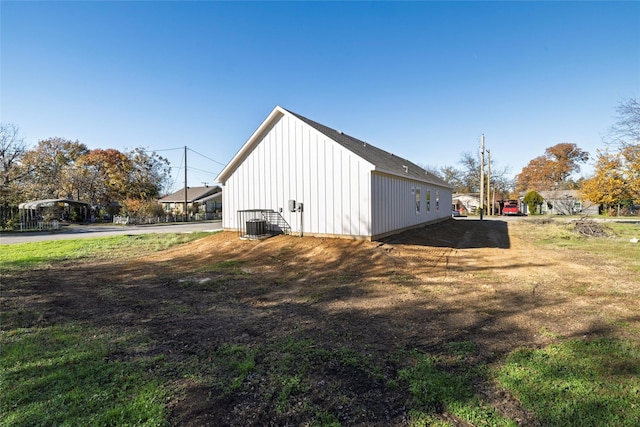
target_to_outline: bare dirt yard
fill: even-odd
[[[126,359],[149,355],[163,355],[163,374],[173,389],[169,402],[171,422],[177,425],[299,425],[329,412],[343,425],[408,425],[411,396],[407,388],[381,378],[394,378],[411,350],[445,356],[451,353],[451,343],[469,343],[474,349],[466,363],[479,365],[498,363],[506,354],[520,347],[539,348],[560,339],[607,336],[628,338],[640,330],[637,271],[623,268],[616,261],[580,251],[549,249],[528,242],[533,225],[519,220],[450,220],[375,242],[305,237],[280,236],[260,241],[240,240],[236,234],[225,232],[138,259],[60,264],[29,272],[3,291],[7,309],[37,311],[42,316],[26,321],[46,324],[70,321],[87,322],[146,337],[146,344],[109,357]],[[522,425],[539,425],[517,400],[489,380],[475,384],[476,393],[504,415]],[[250,350],[254,367],[241,377],[225,377],[225,372],[238,368],[220,365],[219,354],[235,355]],[[296,366],[301,375],[285,375],[285,366]],[[460,420],[448,419],[453,425],[467,425]],[[298,360],[286,360],[286,354],[294,354]]]

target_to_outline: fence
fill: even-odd
[[[273,236],[279,234],[290,234],[290,226],[283,217],[279,213],[272,210],[257,209],[251,210],[243,210],[237,211],[238,219],[238,234],[241,239],[261,239]]]
[[[113,224],[132,225],[137,225],[152,224],[165,223],[182,222],[189,221],[191,222],[213,220],[219,220],[223,217],[221,213],[197,213],[189,216],[187,220],[184,215],[179,214],[177,215],[166,215],[150,217],[117,216],[113,216]]]
[[[19,223],[19,231],[50,231],[59,230],[61,224],[56,219],[51,221],[25,221]]]

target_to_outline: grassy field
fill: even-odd
[[[332,346],[318,338],[285,336],[262,343],[224,343],[207,352],[205,357],[185,357],[178,361],[154,349],[159,344],[140,327],[117,328],[85,321],[52,322],[40,321],[47,314],[25,307],[7,311],[8,299],[3,301],[0,323],[0,426],[109,425],[161,426],[174,424],[168,404],[185,380],[207,393],[233,397],[252,393],[273,403],[276,415],[286,415],[304,425],[337,426],[359,424],[339,416],[339,398],[347,405],[351,395],[318,373],[319,367],[331,367],[340,376],[355,375],[362,394],[373,388],[393,396],[408,397],[397,406],[408,405],[402,425],[423,426],[475,425],[504,426],[527,425],[573,426],[640,426],[640,333],[623,324],[617,326],[626,330],[625,338],[613,336],[580,339],[554,336],[553,343],[542,348],[518,347],[496,360],[481,357],[472,335],[466,340],[450,340],[434,351],[427,348],[395,349],[379,357],[373,349],[354,341]],[[125,261],[177,246],[206,235],[181,234],[130,236],[0,246],[3,282],[15,281],[10,290],[18,296],[23,272],[41,271],[43,276],[71,262],[92,266],[97,262]],[[611,238],[587,238],[578,236],[569,224],[557,221],[543,225],[530,221],[514,227],[514,232],[526,237],[535,247],[574,251],[577,256],[603,257],[617,267],[640,271],[639,247],[620,244],[638,236],[638,224],[611,224]],[[212,273],[215,281],[165,279],[183,288],[197,288],[199,292],[220,293],[233,281],[251,281],[250,265],[232,259],[191,269],[192,274]],[[496,389],[518,403],[518,410],[509,411],[478,391],[487,387]],[[195,316],[194,307],[177,301],[166,301],[164,306],[175,318]],[[106,281],[96,283],[102,297],[115,299],[119,291]],[[347,287],[358,275],[341,273],[334,282],[336,287]],[[309,394],[332,396],[330,407],[318,399],[303,399]],[[398,285],[408,287],[416,280],[408,275]],[[323,288],[309,297],[314,301],[323,299]],[[323,335],[340,334],[331,328]],[[285,278],[272,286],[285,286]],[[268,286],[255,282],[257,288]],[[637,280],[635,290],[640,298]],[[375,425],[386,425],[383,419]]]
[[[155,251],[159,251],[183,243],[195,240],[210,234],[205,232],[181,233],[162,235],[157,234],[123,235],[99,238],[89,238],[62,240],[56,240],[8,245],[0,245],[0,261],[4,270],[16,270],[52,265],[59,262],[74,260],[101,260],[131,258]]]

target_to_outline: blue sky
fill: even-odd
[[[81,141],[90,147],[123,149],[144,146],[169,158],[175,174],[175,189],[183,185],[182,150],[167,150],[188,146],[189,186],[214,183],[215,177],[277,104],[420,164],[435,167],[457,164],[463,152],[477,152],[483,132],[496,167],[509,167],[510,175],[518,174],[529,161],[557,143],[569,141],[592,153],[603,146],[602,137],[615,120],[615,107],[624,99],[640,97],[640,2],[91,2],[0,2],[1,70],[0,119],[17,125],[31,147],[42,139],[55,136]]]

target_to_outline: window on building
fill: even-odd
[[[439,211],[439,190],[436,190],[436,211]]]
[[[429,189],[428,189],[426,193],[426,208],[427,212],[430,212],[431,193],[431,192]]]
[[[417,215],[421,213],[421,200],[420,195],[421,191],[419,187],[416,187],[415,190],[415,197],[416,209],[416,213]]]

